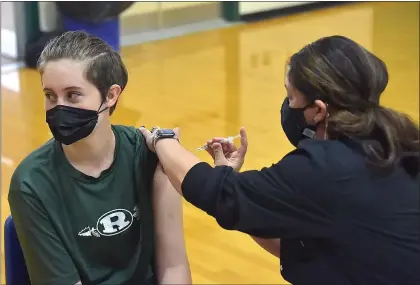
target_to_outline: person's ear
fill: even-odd
[[[110,108],[115,105],[122,91],[120,86],[116,84],[114,84],[108,89],[107,99],[106,103],[108,108]]]
[[[316,107],[316,113],[313,120],[314,120],[314,123],[317,124],[326,120],[327,114],[327,106],[323,101],[319,100],[315,100],[314,104]]]

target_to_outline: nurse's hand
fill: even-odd
[[[144,137],[147,145],[150,151],[155,152],[154,146],[153,143],[153,139],[154,133],[161,127],[153,127],[151,131],[147,129],[143,126],[142,126],[138,128]],[[173,130],[177,137],[180,139],[180,129],[178,128],[174,128]]]
[[[224,138],[218,137],[214,138],[207,142],[208,147],[206,150],[212,157],[214,161],[215,166],[219,166],[223,165],[230,166],[237,172],[239,172],[242,166],[243,166],[248,144],[246,131],[244,127],[240,129],[241,140],[241,144],[239,148],[238,148],[231,142],[220,144],[220,141]]]

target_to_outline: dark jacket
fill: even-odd
[[[216,218],[219,225],[228,230],[235,230],[259,237],[281,239],[281,272],[284,279],[295,285],[311,285],[316,284],[329,285],[416,285],[420,284],[420,246],[419,175],[409,175],[405,168],[399,165],[392,169],[382,170],[373,168],[366,163],[364,152],[358,143],[350,139],[332,141],[305,140],[294,150],[277,163],[260,171],[250,171],[235,173],[231,167],[212,167],[205,163],[196,164],[186,176],[182,186],[183,193],[186,200]]]

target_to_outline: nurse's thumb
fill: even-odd
[[[223,152],[222,145],[219,143],[213,143],[211,146],[213,150],[215,163],[217,166],[218,162],[222,162],[226,160],[225,156]]]

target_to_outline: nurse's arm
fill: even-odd
[[[176,140],[168,139],[163,139],[156,142],[156,152],[167,176],[176,189],[187,201],[214,217],[220,226],[228,230],[235,230],[246,233],[259,238],[286,238],[304,236],[311,237],[328,235],[332,221],[330,216],[314,201],[313,196],[318,194],[324,190],[306,186],[314,184],[323,177],[317,177],[317,170],[311,156],[303,150],[296,151],[290,154],[273,166],[257,171],[248,171],[237,174],[231,167],[225,166],[213,167],[204,162],[182,147]],[[315,195],[314,189],[319,192]]]

